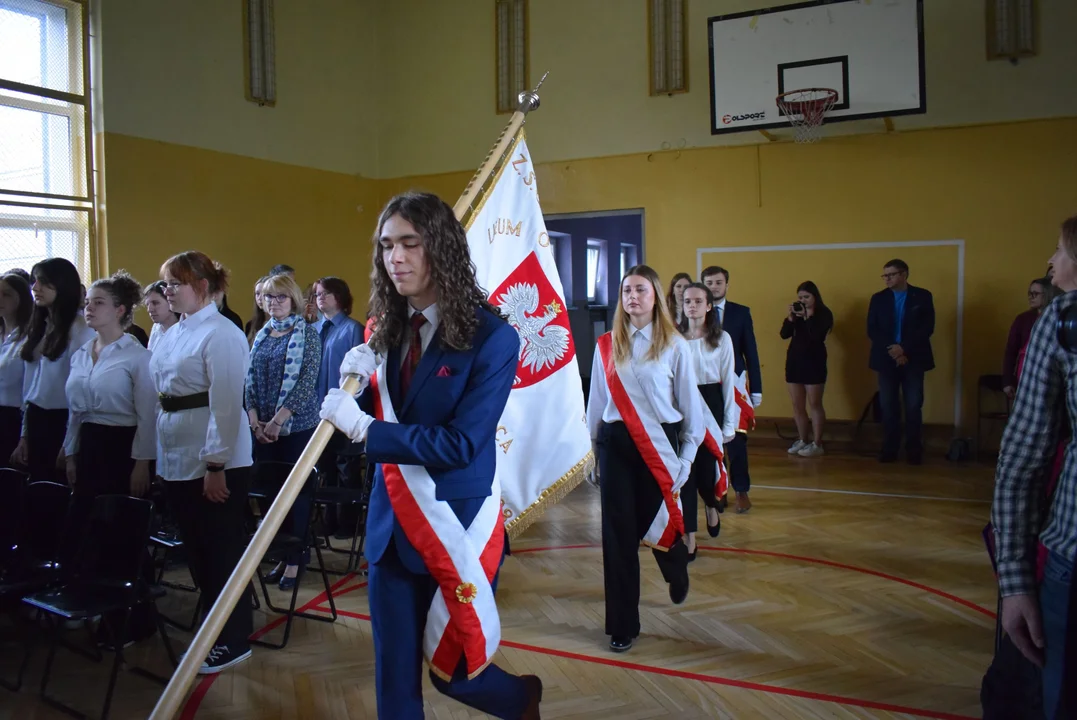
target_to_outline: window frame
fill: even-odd
[[[73,194],[32,191],[0,187],[0,229],[71,232],[76,236],[75,265],[95,277],[100,263],[99,248],[96,242],[97,210],[94,187],[94,141],[91,93],[90,52],[90,0],[30,0],[38,3],[64,9],[67,23],[68,87],[81,88],[81,92],[72,92],[0,78],[0,106],[67,118]],[[26,15],[25,10],[9,0],[0,0],[0,9]],[[46,174],[51,163],[46,155],[42,160]],[[80,53],[82,73],[78,73]]]

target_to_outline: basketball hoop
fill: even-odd
[[[838,92],[832,89],[816,88],[810,88],[787,92],[777,96],[776,102],[779,109],[789,120],[795,131],[797,143],[812,143],[820,140],[819,129],[822,125],[826,115],[837,102]]]

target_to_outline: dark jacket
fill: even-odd
[[[900,344],[909,360],[908,367],[925,372],[935,367],[930,338],[934,331],[935,317],[932,294],[928,290],[908,285],[901,330],[902,340]],[[893,372],[897,367],[895,361],[889,356],[887,348],[897,342],[895,302],[893,293],[889,288],[872,295],[868,313],[867,329],[871,344],[869,367],[876,372]]]
[[[760,365],[752,318],[748,307],[727,300],[722,315],[722,329],[730,335],[734,349],[735,363],[735,374],[738,376],[747,369],[748,379],[748,390],[749,394],[762,393],[762,386]]]

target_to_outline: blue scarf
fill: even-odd
[[[304,354],[306,322],[298,315],[294,314],[282,319],[270,318],[258,333],[251,349],[251,358],[255,358],[259,347],[272,330],[282,333],[292,331],[288,342],[283,376],[276,406],[277,412],[281,408],[299,378]],[[288,435],[294,414],[281,427],[280,436]],[[253,362],[248,371],[248,383],[253,383]],[[263,420],[268,422],[268,418]]]

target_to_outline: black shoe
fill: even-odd
[[[264,576],[265,581],[267,585],[276,584],[280,582],[283,577],[285,565],[282,563],[277,565],[274,569]]]
[[[708,533],[710,537],[715,538],[719,536],[721,528],[721,518],[719,513],[717,525],[711,526],[708,519],[707,527]]]
[[[692,562],[696,559],[698,550],[698,545],[695,551],[694,549],[692,552],[688,553],[687,558],[688,558],[687,562],[691,563]]]
[[[226,669],[250,658],[252,653],[249,647],[241,648],[235,652],[231,651],[228,645],[216,645],[209,653],[206,659],[198,670],[198,674],[203,675],[217,674]]]
[[[542,699],[543,689],[543,685],[541,679],[533,675],[525,675],[520,677],[524,682],[528,692],[528,703],[521,716],[522,720],[540,720],[540,711],[539,707]]]
[[[689,582],[686,576],[683,583],[670,583],[669,588],[669,593],[671,601],[677,605],[681,604],[686,600],[689,590]]]
[[[631,649],[634,643],[634,639],[626,636],[612,636],[610,641],[609,646],[612,651],[620,653]]]

